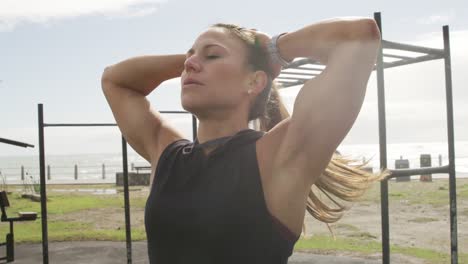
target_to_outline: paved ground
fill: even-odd
[[[127,263],[126,256],[126,247],[124,242],[90,241],[88,242],[54,242],[49,244],[49,263],[54,264],[58,263],[63,264],[76,264],[80,263],[91,264],[106,264]],[[347,257],[325,256],[296,252],[289,260],[288,264],[376,264],[381,263],[381,260],[371,260]],[[17,244],[15,248],[15,260],[14,264],[27,264],[42,263],[42,244]],[[132,242],[132,263],[137,264],[148,264],[146,246],[146,242]]]

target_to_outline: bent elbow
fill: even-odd
[[[361,39],[369,41],[379,42],[381,38],[381,36],[379,28],[375,20],[370,18],[365,18],[360,21],[359,28],[359,35]]]
[[[112,67],[113,66],[108,66],[106,67],[105,67],[102,73],[101,78],[101,87],[103,91],[107,90],[112,85],[108,85],[113,82],[111,77],[110,70]]]

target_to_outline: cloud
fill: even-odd
[[[12,31],[18,25],[22,23],[46,23],[55,20],[91,15],[103,15],[109,17],[133,17],[146,16],[156,12],[159,4],[167,0],[82,0],[68,1],[46,0],[39,1],[31,0],[2,0],[0,3],[0,31]]]
[[[420,24],[426,25],[437,24],[444,24],[448,23],[454,19],[455,18],[455,14],[453,10],[449,13],[445,14],[441,14],[433,15],[426,17],[424,17],[417,19],[417,23]]]

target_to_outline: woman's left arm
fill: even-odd
[[[282,133],[272,133],[283,135],[274,163],[274,173],[287,172],[288,178],[295,174],[302,179],[306,193],[314,182],[317,176],[321,174],[328,164],[334,152],[351,128],[361,108],[365,95],[367,83],[375,62],[380,41],[380,33],[374,20],[366,18],[357,18],[353,19],[339,19],[329,20],[307,26],[296,31],[283,35],[278,39],[277,46],[281,56],[290,61],[297,57],[306,57],[318,60],[327,66],[321,74],[305,83],[296,98],[292,116],[285,124],[281,124],[276,128],[287,130]]]

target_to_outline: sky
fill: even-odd
[[[404,1],[400,0],[388,1],[334,1],[290,0],[286,2],[239,0],[235,1],[141,0],[81,0],[77,1],[29,0],[0,0],[0,137],[23,141],[37,146],[33,150],[0,144],[0,156],[38,154],[37,103],[44,103],[45,123],[115,123],[101,89],[100,78],[105,67],[133,56],[182,53],[189,49],[197,36],[212,24],[219,22],[235,23],[272,34],[291,31],[325,19],[349,16],[372,17],[374,12],[382,12],[382,37],[387,40],[436,48],[443,48],[442,25],[450,25],[455,131],[455,141],[468,140],[468,41],[468,5],[466,1]],[[422,142],[442,142],[447,140],[444,67],[442,59],[384,70],[386,87],[387,143]],[[46,154],[104,153],[119,152],[121,147],[119,130],[115,127],[94,128],[49,128],[45,130]],[[365,100],[358,118],[342,144],[378,144],[378,126],[376,77],[374,73],[370,77]],[[157,110],[181,110],[179,79],[173,79],[164,83],[148,97]],[[190,115],[164,115],[167,119],[181,130],[187,137],[191,138]],[[283,89],[281,93],[291,111],[299,87]]]

